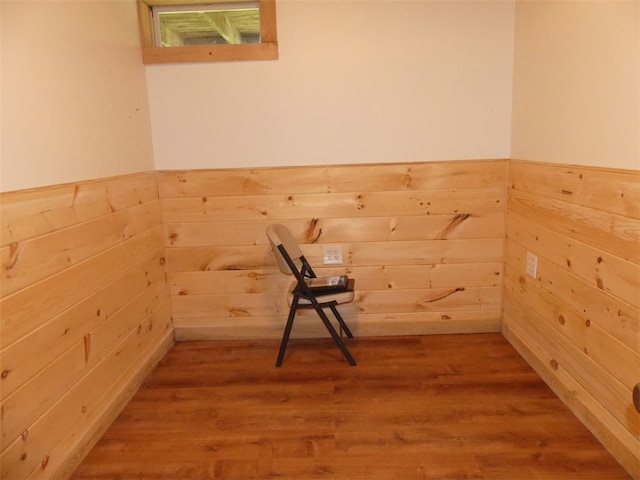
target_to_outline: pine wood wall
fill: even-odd
[[[388,335],[451,332],[498,331],[501,308],[506,202],[506,161],[502,160],[400,164],[159,172],[159,177],[165,227],[167,265],[174,309],[176,339],[211,339],[231,337],[281,337],[288,310],[284,293],[291,279],[278,271],[264,232],[267,225],[276,222],[288,225],[318,274],[348,274],[356,279],[357,300],[341,309],[356,335]],[[312,312],[297,319],[292,336],[328,335]],[[323,245],[339,245],[343,247],[344,265],[323,267]]]
[[[640,416],[632,406],[632,388],[640,379],[640,172],[510,161],[503,333],[574,412],[612,452],[635,478],[640,478]],[[527,251],[538,256],[537,276],[533,279],[525,273]]]
[[[171,307],[164,266],[160,202],[158,198],[157,174],[153,172],[84,183],[0,194],[1,233],[0,334],[1,477],[6,479],[65,478],[135,391],[141,380],[172,343]]]

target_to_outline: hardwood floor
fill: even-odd
[[[540,379],[500,334],[354,339],[347,343],[359,365],[351,368],[331,340],[291,340],[282,368],[274,367],[279,342],[265,341],[185,342],[176,344],[76,471],[72,479],[299,479],[580,479],[626,479],[631,478]]]

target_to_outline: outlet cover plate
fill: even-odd
[[[538,258],[534,253],[527,252],[526,263],[526,272],[529,276],[533,278],[537,278],[537,268]]]
[[[343,258],[342,247],[338,245],[328,245],[324,247],[324,264],[343,264]]]

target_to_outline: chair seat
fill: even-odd
[[[349,303],[353,301],[355,295],[353,285],[353,279],[351,279],[347,288],[348,289],[335,292],[328,292],[316,293],[315,296],[319,303],[327,303],[334,302],[338,304]],[[292,282],[289,287],[288,296],[288,305],[291,307],[294,295],[293,292],[297,286],[297,282]],[[311,305],[311,301],[304,297],[300,297],[299,301],[299,305]]]

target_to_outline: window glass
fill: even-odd
[[[228,44],[260,43],[260,11],[258,2],[193,5],[159,5],[151,7],[154,23],[154,46],[159,47]]]

